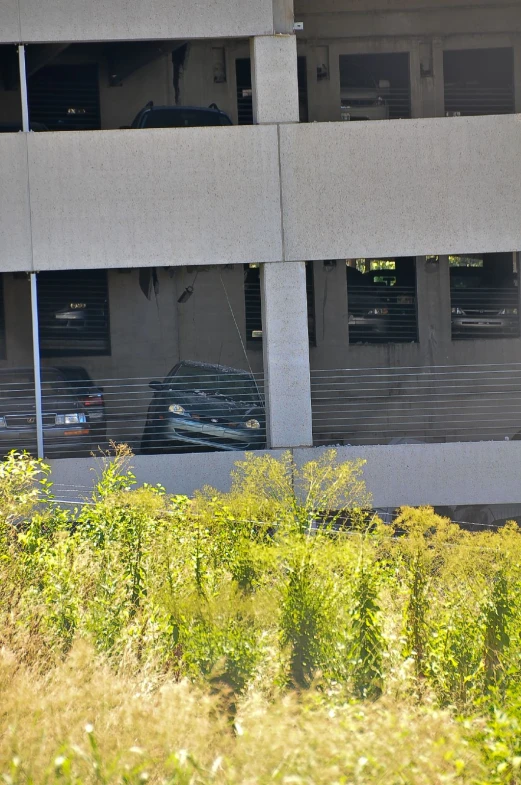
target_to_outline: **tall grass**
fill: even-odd
[[[10,456],[0,470],[0,772],[5,783],[189,783],[351,783],[521,783],[521,687],[520,532],[514,523],[497,532],[467,533],[429,508],[402,510],[393,530],[367,513],[372,503],[362,480],[363,463],[339,464],[333,450],[301,468],[291,458],[251,457],[237,466],[230,494],[204,489],[192,499],[167,495],[161,487],[137,487],[127,450],[120,448],[104,465],[92,497],[73,510],[55,504],[46,467],[27,456]]]

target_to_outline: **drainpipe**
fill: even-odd
[[[37,436],[37,450],[38,458],[44,458],[42,400],[40,354],[38,319],[38,306],[37,273],[30,272],[31,296],[32,330],[33,348],[33,360],[35,391],[36,422]],[[30,129],[29,124],[29,114],[25,52],[25,45],[21,44],[18,48],[19,62],[19,69],[22,115],[22,129],[24,133],[28,133]]]

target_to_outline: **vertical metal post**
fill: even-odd
[[[26,66],[25,55],[25,45],[20,44],[18,48],[19,62],[19,69],[20,87],[22,111],[22,130],[25,132],[29,132],[30,128],[29,123],[29,112],[27,86]]]
[[[30,273],[31,287],[31,301],[32,323],[33,349],[33,358],[35,389],[36,415],[37,437],[37,444],[38,458],[44,458],[44,452],[42,406],[41,372],[40,361],[39,323],[38,322],[38,304],[37,273]]]

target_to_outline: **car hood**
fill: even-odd
[[[27,396],[20,396],[4,397],[0,398],[0,416],[23,414],[31,415],[36,413],[36,402],[34,396],[29,395]],[[42,398],[42,409],[43,413],[73,413],[79,409],[77,400],[71,396],[48,396],[44,395]]]
[[[243,422],[249,418],[259,419],[264,416],[264,410],[259,403],[250,401],[237,401],[222,395],[213,395],[200,391],[187,391],[179,392],[169,391],[161,395],[161,400],[167,409],[172,404],[180,404],[191,416],[196,415],[202,418],[225,420],[233,422]]]

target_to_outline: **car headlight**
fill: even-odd
[[[518,313],[518,309],[514,307],[509,307],[502,309],[499,313],[499,315],[511,316],[519,314]]]
[[[187,413],[183,406],[179,404],[173,404],[169,406],[168,411],[174,414],[182,415]]]
[[[75,413],[60,415],[56,415],[55,420],[55,425],[71,425],[78,424],[86,422],[86,418],[85,414]]]
[[[370,309],[368,312],[368,316],[374,316],[387,315],[388,313],[388,309],[386,308],[373,308],[375,309]]]
[[[453,307],[451,310],[452,314],[455,315],[464,315],[464,311],[459,307]]]
[[[0,429],[5,428],[7,427],[5,417],[1,416],[3,417],[0,417]]]
[[[258,420],[254,419],[251,419],[246,422],[246,427],[250,429],[260,429],[260,424]]]

